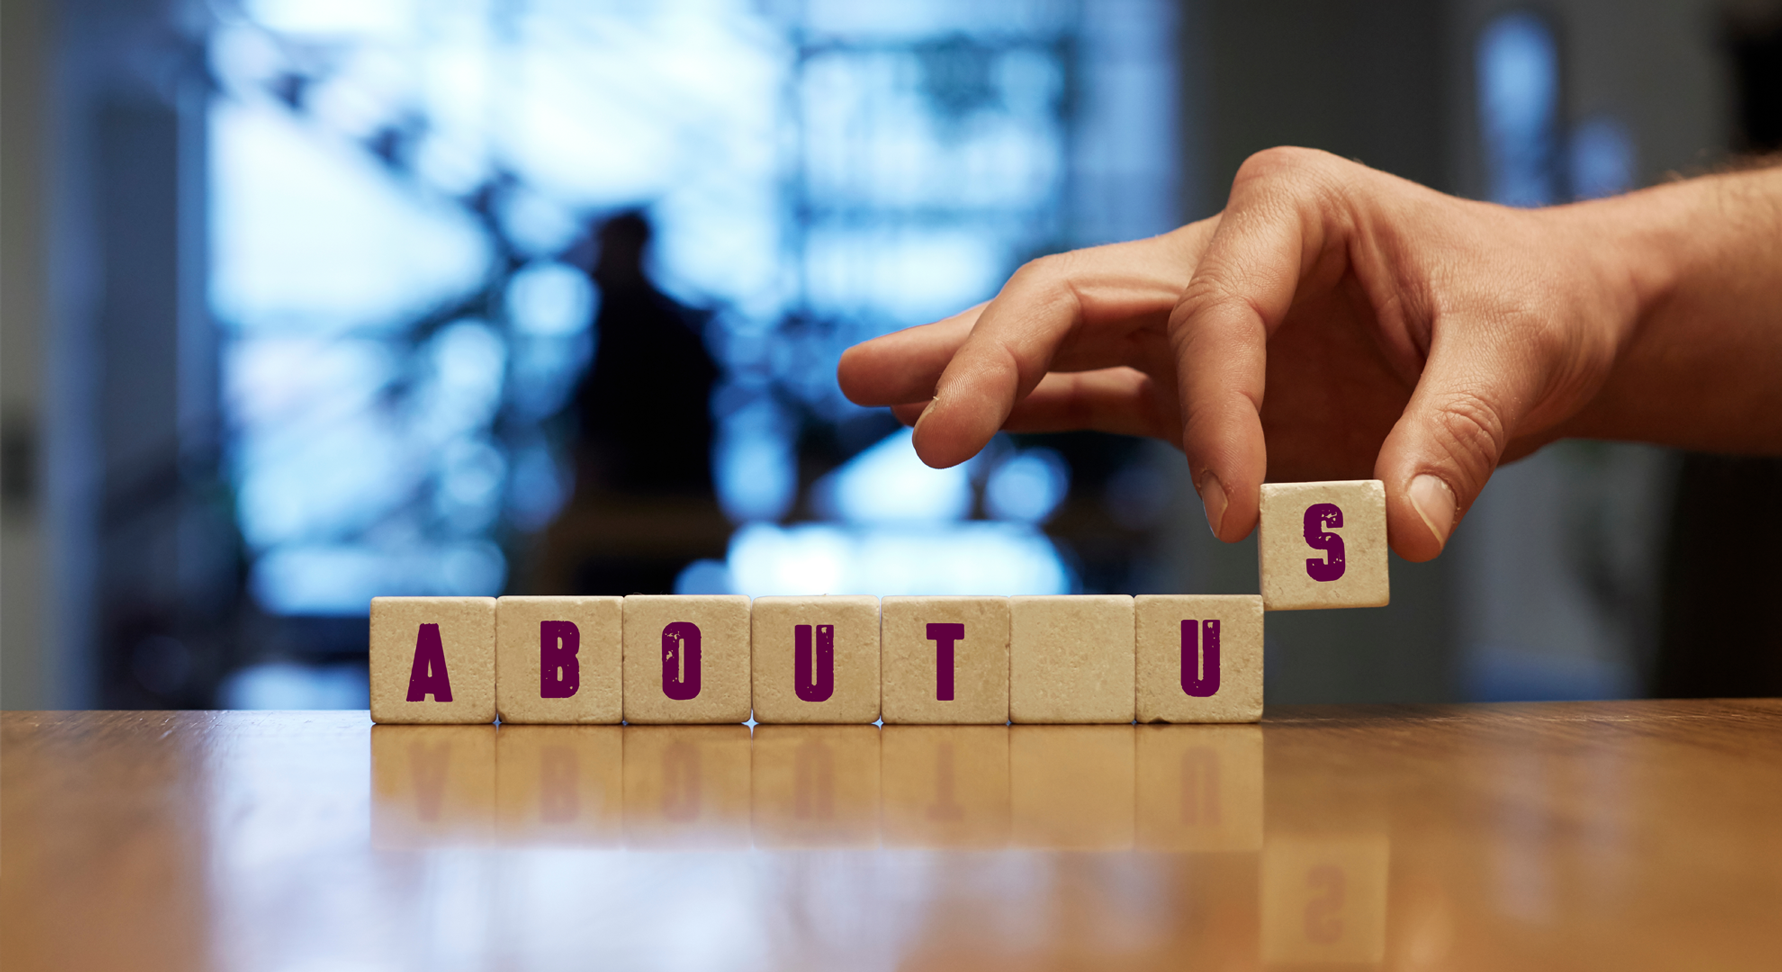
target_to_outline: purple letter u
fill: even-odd
[[[662,632],[662,685],[664,694],[671,700],[688,701],[698,696],[700,689],[701,632],[697,625],[691,622],[680,621],[668,624]]]
[[[1181,621],[1181,656],[1180,679],[1184,692],[1191,697],[1211,697],[1218,692],[1220,684],[1220,622],[1216,620],[1199,621],[1186,619]],[[1197,627],[1202,636],[1197,639]],[[1195,646],[1198,639],[1199,651]]]
[[[807,702],[822,702],[832,697],[834,689],[834,625],[816,625],[814,651],[812,642],[813,625],[796,625],[795,630],[795,690],[798,698]]]

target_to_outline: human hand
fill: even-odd
[[[1223,213],[1155,238],[1044,257],[1019,269],[995,299],[940,322],[906,330],[848,349],[838,370],[843,393],[862,405],[888,405],[914,428],[915,449],[931,467],[957,465],[983,448],[996,431],[1098,430],[1160,437],[1183,448],[1214,534],[1228,542],[1244,538],[1257,522],[1261,482],[1378,478],[1386,485],[1390,545],[1410,561],[1434,558],[1497,466],[1564,435],[1607,380],[1637,316],[1638,298],[1589,205],[1527,211],[1462,200],[1312,149],[1273,149],[1254,156],[1240,169]]]

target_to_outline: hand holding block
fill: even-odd
[[[760,723],[870,724],[878,720],[880,712],[880,623],[878,598],[870,596],[757,597],[752,604],[752,670],[754,718]]]
[[[494,722],[496,711],[495,635],[496,599],[489,597],[378,597],[371,600],[369,676],[371,719],[378,723],[477,724]]]
[[[1386,606],[1389,602],[1387,529],[1383,483],[1377,480],[1281,484],[1262,485],[1258,548],[1263,604],[1268,611]]]
[[[1075,595],[1011,597],[1010,674],[1010,720],[1015,723],[1132,723],[1134,714],[1134,599],[1127,595]]]
[[[1009,711],[1009,599],[1005,597],[892,597],[882,599],[881,636],[883,719],[886,724],[1007,724]]]
[[[624,717],[631,724],[742,723],[750,717],[750,599],[739,595],[634,595],[624,598],[623,614],[624,638]]]
[[[622,717],[622,597],[562,597],[504,596],[497,601],[497,706],[503,724],[618,724]]]
[[[1259,722],[1263,706],[1263,599],[1253,595],[1220,596],[1142,595],[1136,598],[1137,720],[1142,723]]]

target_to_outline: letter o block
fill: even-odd
[[[379,597],[371,600],[369,676],[371,719],[378,723],[449,724],[481,724],[494,722],[496,711],[495,633],[497,599],[490,597]]]
[[[1387,606],[1389,600],[1388,546],[1384,489],[1379,480],[1262,485],[1258,543],[1261,593],[1265,611]]]
[[[625,721],[636,724],[742,723],[749,719],[751,710],[751,667],[750,598],[739,595],[631,595],[623,600],[623,704]]]

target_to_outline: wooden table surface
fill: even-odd
[[[1272,709],[1260,727],[756,727],[372,727],[361,713],[134,712],[5,713],[0,738],[0,967],[24,970],[233,969],[279,972],[488,969],[1039,969],[1043,968],[1774,969],[1782,966],[1782,700]]]

